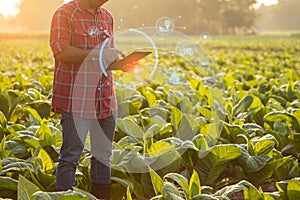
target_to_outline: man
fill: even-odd
[[[114,48],[113,39],[113,17],[105,8],[101,7],[107,0],[74,0],[59,7],[54,14],[51,25],[50,43],[55,60],[55,68],[53,86],[52,111],[63,114],[61,121],[63,136],[63,141],[56,177],[56,183],[57,189],[62,191],[71,189],[75,184],[75,173],[79,158],[83,150],[87,133],[90,132],[92,153],[90,174],[92,183],[92,194],[101,199],[109,199],[110,193],[111,174],[110,161],[110,157],[112,153],[112,143],[114,136],[117,106],[114,90],[112,73],[108,70],[105,76],[99,65],[99,50],[104,41],[109,40],[106,44],[103,53],[103,63],[106,68],[114,61],[118,58],[121,52]]]

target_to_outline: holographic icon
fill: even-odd
[[[196,53],[194,49],[194,44],[189,41],[182,41],[182,42],[178,44],[177,49],[177,53],[178,51],[179,56],[184,57],[188,56],[193,57],[194,57]]]
[[[165,27],[159,26],[159,31],[164,33],[169,32],[169,29],[171,25],[171,21],[169,20],[165,20],[164,23]]]
[[[179,51],[179,55],[182,57],[187,56],[185,55],[194,56],[194,52],[192,48],[180,48]]]
[[[179,83],[180,79],[179,81],[179,76],[177,72],[175,71],[174,71],[171,76],[171,80],[170,80],[173,85],[174,83],[174,85]]]
[[[165,35],[171,34],[174,30],[174,22],[171,18],[167,17],[162,17],[158,19],[156,23],[156,28],[158,33],[161,34],[167,34]]]
[[[166,28],[169,29],[171,24],[171,21],[169,20],[165,20],[164,25],[165,23]]]
[[[211,35],[207,32],[202,32],[201,35],[202,40],[207,41],[211,38]]]

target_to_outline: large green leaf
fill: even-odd
[[[201,187],[200,180],[198,174],[196,170],[193,170],[193,172],[189,182],[189,198],[192,198],[197,195],[201,194]]]
[[[144,134],[144,132],[133,120],[126,118],[122,119],[118,119],[117,124],[118,129],[119,129],[123,132],[130,136],[132,136],[138,139],[141,138],[143,138]]]
[[[162,130],[163,126],[162,124],[154,124],[149,127],[144,135],[144,139],[149,139],[151,140],[151,144],[149,145],[150,147],[153,141],[153,136],[157,135]]]
[[[180,120],[179,128],[177,133],[177,137],[181,139],[182,140],[192,140],[192,138],[196,135],[197,131],[198,125],[194,118],[189,116],[185,114],[182,117],[181,122]]]
[[[36,178],[39,183],[45,188],[50,188],[46,190],[49,191],[49,189],[53,189],[52,187],[54,186],[56,178],[55,175],[51,175],[53,174],[43,172],[43,171],[40,167],[36,167]]]
[[[6,150],[11,151],[11,154],[16,157],[19,158],[24,158],[30,156],[30,153],[28,151],[28,145],[25,145],[27,144],[20,142],[22,141],[7,140],[5,143]]]
[[[151,181],[156,195],[161,194],[162,190],[164,184],[162,179],[155,171],[150,168],[149,169],[150,171]]]
[[[2,111],[0,111],[0,126],[2,126],[2,128],[7,128],[7,121],[6,117]]]
[[[278,181],[279,180],[287,180],[291,178],[296,177],[298,176],[300,171],[299,172],[299,167],[298,160],[294,157],[290,157],[287,162],[282,165],[275,170],[275,175]]]
[[[35,123],[36,124],[40,124],[42,120],[38,112],[34,109],[30,107],[26,107],[25,110],[26,108],[26,112],[28,112],[29,116],[29,120]]]
[[[177,106],[180,101],[180,100],[183,96],[182,94],[178,93],[174,92],[176,91],[171,90],[167,92],[169,93],[168,94],[167,99],[170,104],[176,107],[177,107]]]
[[[262,105],[262,104],[258,98],[254,96],[249,95],[247,96],[246,96],[238,102],[238,104],[234,107],[233,112],[235,116],[236,116],[245,111],[249,109],[258,107]]]
[[[201,129],[200,133],[204,135],[207,142],[210,146],[211,146],[217,143],[220,137],[221,133],[221,132],[223,125],[221,122],[212,122],[214,123],[205,124]]]
[[[177,130],[179,129],[179,125],[182,118],[182,113],[178,108],[174,107],[172,107],[171,110],[171,123],[175,128]]]
[[[149,107],[152,107],[156,105],[157,104],[156,101],[156,96],[154,92],[149,90],[147,90],[147,93],[146,91],[145,96],[147,100]]]
[[[140,173],[148,171],[148,167],[150,163],[152,163],[154,159],[147,156],[144,156],[139,153],[134,153],[136,154],[132,154],[132,155],[129,159],[124,161],[124,166],[126,167],[127,171],[138,173]]]
[[[34,169],[26,168],[22,170],[26,171],[23,173],[26,174],[27,179],[29,180],[41,190],[43,191],[47,190],[45,188],[55,189],[55,187],[53,188],[53,185],[46,185],[45,187],[41,184],[37,178],[38,175],[39,177],[39,173],[37,170],[35,173]],[[35,164],[31,163],[34,165],[35,169],[36,170],[40,168],[40,164]],[[35,156],[32,160],[32,161],[36,159],[36,158]],[[28,159],[29,160],[32,158]]]
[[[111,177],[111,181],[112,180],[122,185],[122,186],[126,188],[129,187],[130,189],[134,189],[134,183],[133,185],[132,181],[129,180],[116,177]]]
[[[34,148],[38,148],[40,146],[40,142],[38,141],[42,140],[38,138],[28,134],[19,134],[19,136],[15,137],[20,139],[20,140]]]
[[[51,158],[47,152],[43,149],[41,148],[38,154],[38,155],[42,160],[42,166],[44,171],[51,171],[53,168],[53,162]]]
[[[31,198],[33,200],[89,200],[89,199],[86,195],[81,193],[82,192],[74,191],[68,190],[70,191],[52,192],[46,192],[38,191],[33,194]],[[92,199],[97,199],[95,198],[89,198]]]
[[[246,132],[250,134],[254,132],[260,133],[261,134],[265,132],[264,127],[263,129],[260,125],[252,123],[247,123],[242,125],[242,129],[246,131]]]
[[[44,119],[45,120],[40,121],[40,126],[36,131],[34,134],[34,136],[40,139],[41,139],[40,143],[42,147],[50,145],[55,145],[56,142],[55,135],[54,135],[49,127],[49,122]]]
[[[189,99],[186,97],[185,97],[181,99],[179,103],[180,109],[182,112],[183,113],[189,114],[193,113],[194,109],[192,104],[190,100],[191,99]]]
[[[202,134],[197,134],[192,140],[196,148],[197,148],[201,151],[207,151],[208,149],[208,145],[206,140]]]
[[[128,187],[125,187],[117,183],[113,183],[111,186],[111,198],[112,200],[117,199],[121,199],[119,198],[125,197],[126,193],[126,188]]]
[[[289,200],[298,199],[300,196],[300,181],[298,180],[299,181],[295,180],[291,180],[288,184],[287,188],[287,192]]]
[[[298,120],[298,124],[300,124],[300,108],[299,110],[295,110],[292,115]]]
[[[97,200],[97,198],[88,192],[76,187],[73,187],[73,190],[76,192],[80,193],[84,195],[89,199],[87,200]]]
[[[18,200],[31,200],[34,193],[41,190],[39,188],[31,182],[24,177],[25,176],[19,175],[18,184]]]
[[[150,157],[156,157],[160,156],[165,153],[166,153],[175,149],[175,145],[174,144],[170,144],[166,142],[160,141],[159,142],[153,143],[149,149],[148,149],[147,153],[148,153]]]
[[[16,162],[12,162],[8,164],[3,164],[2,171],[1,170],[0,175],[7,174],[5,173],[12,172],[19,172],[27,168],[32,169],[33,169],[33,167],[32,163],[23,162],[19,161],[14,161]]]
[[[201,106],[203,107],[199,107],[198,110],[202,116],[208,119],[211,119],[212,117],[212,112],[210,107],[206,106]]]
[[[6,119],[8,119],[9,111],[10,107],[9,100],[8,96],[4,94],[0,94],[0,112],[4,114],[2,115],[4,115]]]
[[[170,111],[162,107],[157,106],[157,107],[146,108],[142,110],[149,110],[149,117],[153,118],[158,116],[162,119],[166,121],[167,121],[170,114]]]
[[[197,160],[195,167],[200,176],[202,184],[210,184],[215,180],[216,180],[225,168],[229,161],[233,160],[237,158],[241,155],[241,150],[238,146],[234,145],[219,145],[212,147],[207,154]]]
[[[252,140],[254,144],[254,151],[255,155],[262,155],[267,154],[273,150],[274,146],[278,144],[277,140],[276,139],[273,135],[268,134],[261,137],[262,138]]]
[[[231,141],[236,141],[239,135],[246,135],[246,136],[248,135],[246,131],[240,126],[238,125],[233,125],[225,122],[223,123],[224,125],[224,130],[226,131],[228,139]]]
[[[275,111],[270,113],[266,115],[265,115],[264,119],[266,122],[270,122],[283,121],[283,120],[290,123],[294,128],[297,132],[300,132],[300,127],[297,118],[291,114],[286,112],[279,111]]]
[[[11,178],[11,177],[0,176],[0,189],[7,189],[17,191],[18,180],[17,182],[16,180]]]
[[[176,173],[169,173],[164,176],[164,180],[172,180],[172,181],[177,183],[182,189],[186,196],[187,197],[191,196],[189,194],[189,186],[188,182],[186,178],[180,174]]]
[[[267,155],[253,156],[249,155],[249,154],[246,149],[242,148],[241,151],[241,155],[238,161],[242,168],[245,173],[249,173],[261,170],[272,158],[272,157]]]
[[[248,182],[243,180],[236,184],[235,185],[227,186],[221,189],[214,194],[215,196],[220,198],[221,199],[228,198],[230,199],[233,194],[242,191],[244,191],[244,198],[248,200],[262,200],[263,198],[263,197],[259,192],[252,184]]]
[[[49,117],[51,108],[51,102],[48,100],[38,100],[31,102],[27,104],[27,105],[36,110],[41,117],[41,118],[45,118]]]
[[[131,191],[130,193],[130,189],[131,188],[127,187],[127,191],[126,194],[127,200],[132,200]]]
[[[152,169],[165,171],[165,173],[167,173],[174,170],[176,171],[180,169],[179,168],[181,161],[181,156],[177,150],[173,150],[168,152],[167,152],[159,156],[154,159],[152,158],[150,156],[150,159],[152,159],[150,163],[150,166]],[[146,159],[149,160],[149,158]]]
[[[250,182],[256,186],[259,186],[263,184],[267,179],[271,178],[275,170],[282,165],[288,161],[289,157],[283,157],[285,158],[281,158],[271,161],[269,161],[262,169],[258,171],[252,172],[246,174],[247,178]],[[260,177],[259,179],[256,177]]]
[[[130,115],[134,115],[139,113],[139,108],[134,105],[133,102],[127,101],[125,102],[119,103],[118,106],[118,117],[123,118]]]
[[[1,139],[0,146],[0,159],[2,159],[6,158],[9,154],[10,153],[6,150],[5,149],[5,145],[6,137],[4,137]]]
[[[169,182],[165,182],[162,189],[162,195],[164,199],[173,200],[184,200],[181,196],[179,191],[174,184],[173,184]]]

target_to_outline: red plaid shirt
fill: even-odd
[[[69,63],[59,60],[55,60],[55,67],[53,84],[52,109],[55,112],[60,113],[64,111],[71,113],[77,117],[89,119],[95,118],[99,119],[108,117],[114,114],[117,108],[116,99],[114,91],[113,78],[111,72],[107,70],[108,76],[102,75],[98,61],[93,60],[85,61],[81,63]],[[106,39],[104,32],[108,35],[113,35],[113,18],[110,12],[100,6],[95,15],[93,15],[85,9],[85,8],[78,0],[74,0],[58,8],[53,17],[51,25],[50,44],[54,55],[61,53],[65,47],[72,46],[83,49],[90,49],[98,48],[101,43]],[[109,42],[110,47],[114,46],[113,42]]]

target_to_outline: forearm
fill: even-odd
[[[55,56],[56,59],[59,60],[66,62],[73,63],[81,63],[86,59],[89,57],[97,57],[98,55],[98,54],[96,50],[86,50],[78,48],[72,46],[68,46],[60,53],[56,55]]]

